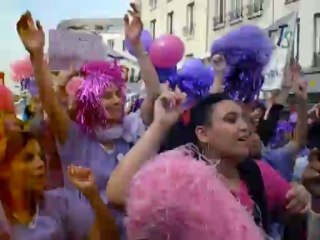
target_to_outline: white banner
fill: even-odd
[[[276,22],[266,29],[269,35],[274,42],[274,48],[273,53],[271,59],[269,63],[265,68],[263,73],[265,78],[264,83],[262,87],[262,91],[268,91],[277,90],[282,88],[284,76],[284,72],[286,67],[290,62],[293,56],[292,55],[293,50],[297,19],[297,13],[292,13],[288,15],[276,21]]]

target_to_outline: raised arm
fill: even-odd
[[[143,29],[143,25],[140,16],[140,14],[135,5],[136,4],[131,3],[132,11],[129,12],[132,18],[130,22],[127,14],[124,19],[125,25],[125,31],[126,39],[128,39],[135,52],[136,57],[140,68],[142,78],[144,82],[146,91],[146,96],[142,104],[141,109],[141,116],[145,124],[150,125],[153,119],[153,109],[154,103],[157,98],[161,92],[160,83],[158,75],[148,55],[145,50],[143,45],[140,39],[141,33]]]
[[[87,199],[91,206],[95,214],[95,220],[94,224],[90,233],[89,240],[103,240],[107,239],[114,240],[120,240],[120,233],[115,221],[109,208],[103,201],[100,196],[99,192],[96,185],[95,178],[92,172],[89,168],[84,168],[76,166],[69,166],[68,171],[68,177],[70,180],[79,190]]]
[[[70,120],[67,113],[64,108],[60,104],[58,98],[53,88],[53,76],[50,71],[49,67],[45,59],[44,54],[45,36],[41,25],[38,20],[35,25],[32,17],[30,12],[26,12],[20,19],[17,24],[17,30],[22,42],[27,50],[30,54],[31,59],[33,67],[35,80],[37,85],[39,89],[39,95],[44,109],[49,119],[55,133],[60,143],[63,143],[66,139],[70,124]]]
[[[113,172],[107,186],[107,197],[110,203],[111,203],[118,207],[124,207],[126,203],[126,199],[130,184],[131,181],[134,176],[144,164],[158,153],[161,144],[170,128],[178,119],[181,113],[181,104],[185,98],[185,94],[182,94],[179,90],[173,93],[166,89],[165,93],[158,98],[155,103],[154,112],[155,117],[154,121],[143,136],[126,155]]]
[[[210,90],[211,93],[219,93],[223,92],[223,83],[226,66],[226,61],[224,57],[220,55],[217,54],[212,57],[212,61],[214,70],[214,79],[213,84]]]
[[[284,82],[283,82],[281,91],[275,96],[275,101],[274,101],[276,104],[285,105],[289,95],[291,88],[292,90],[293,84],[293,83],[299,79],[301,74],[301,68],[299,64],[298,63],[294,63],[290,68],[287,67],[285,71],[284,78]]]
[[[307,84],[304,82],[298,82],[296,83],[295,84],[295,92],[297,100],[297,122],[295,136],[294,141],[297,145],[298,146],[298,150],[297,151],[306,143],[307,139],[307,130],[308,126],[307,120],[308,122],[307,107],[307,100],[308,96],[307,95]]]

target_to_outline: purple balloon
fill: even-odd
[[[203,63],[200,59],[194,58],[190,58],[192,59],[187,59],[184,63],[180,71],[181,74],[184,75],[190,75],[195,76],[199,74],[205,67]]]
[[[141,33],[140,39],[144,47],[144,50],[148,53],[151,46],[153,42],[153,39],[151,35],[148,30],[143,30]],[[127,38],[125,41],[125,45],[128,51],[131,55],[136,56],[136,54],[129,40]]]
[[[175,66],[183,57],[185,48],[184,49],[184,44],[180,38],[174,35],[163,35],[155,40],[151,46],[149,53],[150,58],[154,66],[160,68],[170,68]]]

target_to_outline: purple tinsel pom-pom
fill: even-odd
[[[255,26],[243,26],[231,32],[230,32],[223,37],[217,40],[212,44],[211,51],[211,55],[220,54],[224,56],[228,65],[225,78],[225,93],[235,100],[240,101],[251,101],[257,98],[263,84],[264,79],[262,75],[263,69],[269,61],[272,55],[273,45],[271,41],[263,30]]]
[[[77,92],[75,100],[76,112],[77,113],[76,118],[77,123],[81,125],[86,130],[91,131],[97,127],[106,127],[108,124],[108,114],[101,104],[101,99],[106,90],[113,85],[120,89],[123,98],[125,98],[125,94],[126,82],[123,76],[123,68],[114,61],[112,62],[98,61],[96,62],[91,62],[82,66],[80,73],[84,76],[84,80],[82,84]]]

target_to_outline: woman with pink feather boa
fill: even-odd
[[[274,205],[282,208],[285,214],[287,204],[293,199],[286,199],[286,195],[291,188],[275,171],[271,171],[271,167],[258,165],[252,160],[246,160],[249,154],[248,144],[250,133],[241,107],[235,102],[229,99],[222,94],[212,94],[200,101],[191,111],[191,119],[189,123],[181,134],[186,137],[186,143],[191,142],[174,150],[157,155],[158,150],[168,131],[177,120],[182,112],[181,103],[185,97],[178,89],[174,94],[168,90],[155,102],[154,121],[145,134],[128,153],[112,174],[107,187],[107,195],[110,202],[121,207],[125,206],[128,215],[127,222],[127,233],[128,239],[160,240],[164,239],[185,240],[193,239],[206,240],[222,240],[226,239],[241,240],[256,240],[268,238],[265,234],[269,228],[267,218],[269,204],[261,204],[261,200],[253,197],[240,169],[245,163],[260,174],[262,184],[272,189],[258,189],[261,193],[266,191],[266,198],[279,201]],[[269,180],[277,177],[273,183],[280,184],[280,191],[273,191],[276,186],[270,187]],[[308,203],[296,198],[300,212]]]

